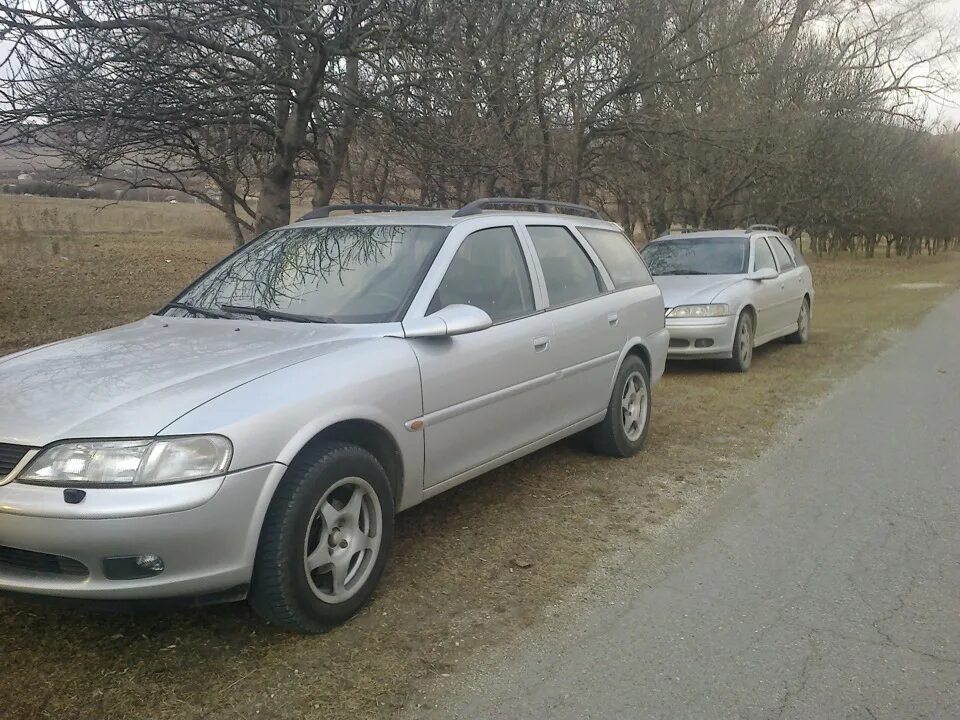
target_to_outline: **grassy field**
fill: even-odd
[[[163,614],[91,615],[0,601],[0,718],[171,718],[340,718],[391,717],[423,678],[456,671],[476,647],[498,642],[519,627],[537,623],[546,605],[562,600],[567,589],[581,582],[597,559],[617,547],[646,542],[680,507],[705,503],[801,409],[886,345],[893,331],[915,324],[934,303],[960,286],[960,255],[948,254],[932,258],[818,261],[812,264],[818,294],[810,344],[801,347],[776,343],[757,350],[749,375],[727,374],[708,364],[673,365],[655,392],[653,423],[646,450],[632,460],[616,461],[590,455],[576,438],[528,457],[449,492],[399,516],[392,560],[374,602],[356,619],[322,637],[291,637],[261,624],[242,604]],[[129,320],[157,308],[196,274],[230,249],[226,230],[211,211],[194,206],[123,204],[95,213],[93,203],[0,197],[0,353]],[[923,289],[897,287],[911,283],[940,283]]]

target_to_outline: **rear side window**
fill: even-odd
[[[797,266],[802,266],[807,264],[802,255],[796,247],[796,246],[790,238],[782,237],[780,240]]]
[[[571,233],[563,226],[528,226],[527,228],[540,261],[551,306],[564,305],[597,296],[602,290],[598,272],[589,257]]]
[[[766,240],[762,238],[757,238],[755,245],[755,251],[754,270],[758,270],[768,268],[776,271],[777,267],[775,263],[773,254]]]
[[[471,234],[462,242],[428,308],[428,314],[453,304],[465,304],[477,307],[487,312],[496,324],[534,313],[535,307],[529,272],[513,227],[500,227],[481,230]]]
[[[613,280],[615,288],[622,289],[651,283],[652,279],[637,250],[624,234],[616,231],[579,226],[578,230],[583,234],[599,257]]]
[[[768,239],[781,271],[787,271],[795,268],[796,264],[781,242],[775,236]]]

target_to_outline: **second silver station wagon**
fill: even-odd
[[[396,512],[572,433],[589,429],[599,452],[627,457],[641,448],[650,422],[652,384],[662,375],[668,343],[661,293],[622,230],[583,206],[500,198],[474,202],[457,211],[368,212],[393,208],[349,207],[358,213],[329,217],[331,208],[317,209],[299,222],[264,234],[212,268],[156,314],[125,326],[0,357],[0,591],[96,600],[179,598],[233,600],[247,597],[263,618],[285,627],[310,633],[346,619],[369,598],[386,562]],[[489,212],[491,208],[537,207],[541,212]]]

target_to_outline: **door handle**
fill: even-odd
[[[616,326],[618,323],[619,316],[617,312],[612,312],[607,315],[607,320],[610,326]]]
[[[533,345],[535,352],[541,352],[546,351],[549,347],[549,338],[546,336],[541,336],[534,338]]]

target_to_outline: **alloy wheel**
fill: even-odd
[[[739,333],[739,353],[741,365],[748,366],[752,357],[753,347],[750,319],[745,318],[740,324]]]
[[[375,489],[361,477],[346,477],[333,484],[325,493],[313,511],[304,542],[304,567],[309,587],[318,598],[328,603],[341,603],[353,596],[364,584],[375,564],[380,549],[383,521],[379,502]]]
[[[640,437],[646,424],[646,417],[648,410],[646,382],[641,373],[635,371],[628,376],[625,381],[621,404],[621,417],[624,433],[630,442],[636,442]]]

